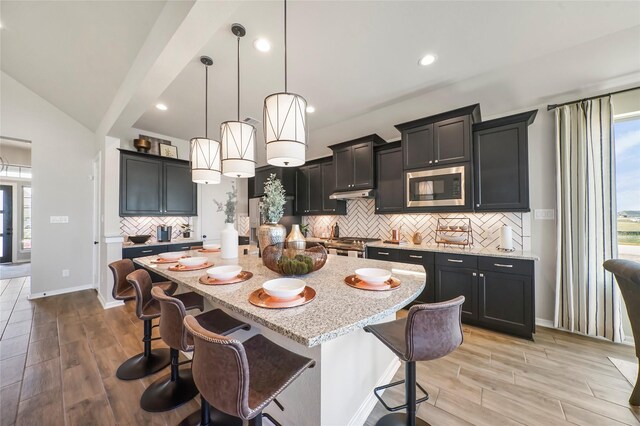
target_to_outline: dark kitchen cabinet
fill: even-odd
[[[421,169],[453,163],[458,163],[471,161],[472,155],[472,124],[480,121],[480,107],[478,103],[469,106],[427,117],[400,124],[395,126],[402,134],[403,166],[405,170]]]
[[[374,247],[367,247],[367,258],[378,260],[382,260],[387,261],[396,262],[400,260],[400,251],[397,249],[393,249]]]
[[[343,200],[332,200],[328,197],[335,191],[335,175],[333,166],[333,162],[324,161],[306,165],[299,168],[296,175],[296,193],[295,202],[297,215],[318,215],[323,214],[342,215],[346,214],[346,202]]]
[[[188,162],[182,160],[170,159],[122,150],[120,158],[120,216],[197,216],[197,187],[191,180],[191,174]]]
[[[425,288],[422,292],[410,305],[425,303],[432,303],[436,301],[435,290],[435,286],[434,253],[430,252],[413,250],[399,250],[400,262],[422,265],[425,269],[426,277]]]
[[[333,151],[333,160],[335,167],[335,179],[336,191],[346,191],[362,189],[371,189],[375,187],[374,176],[374,145],[381,144],[385,142],[376,134],[335,145],[329,146]]]
[[[346,215],[346,200],[334,200],[329,197],[336,190],[334,165],[333,161],[322,163],[322,210],[323,214],[340,215]]]
[[[478,285],[477,272],[472,269],[460,267],[446,266],[438,264],[436,267],[436,287],[435,292],[436,300],[441,301],[451,300],[461,295],[465,297],[465,301],[462,307],[462,319],[467,320],[474,321],[478,319],[478,309],[477,305],[478,295]]]
[[[289,168],[270,166],[255,169],[255,174],[253,182],[253,197],[260,197],[264,196],[264,185],[272,173],[275,174],[277,178],[281,181],[287,195],[295,195],[296,189],[296,168]]]
[[[528,153],[528,125],[532,123],[538,110],[524,113],[485,122],[474,125],[473,141],[474,149],[474,199],[476,211],[530,211],[529,198]]]
[[[397,144],[394,148],[388,149],[379,149],[376,153],[376,183],[375,214],[396,213],[402,213],[404,204],[403,189],[402,158],[402,148]]]

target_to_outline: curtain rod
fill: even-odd
[[[621,90],[604,94],[599,95],[571,101],[558,104],[551,104],[547,106],[547,111],[550,111],[558,107],[583,101],[591,100],[599,98],[605,96],[609,96],[626,92],[635,90],[640,89],[640,86],[630,88]]]

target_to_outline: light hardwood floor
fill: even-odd
[[[29,278],[0,281],[0,425],[113,425],[173,425],[200,407],[195,400],[174,411],[157,414],[146,413],[139,408],[138,401],[145,388],[166,370],[146,379],[126,382],[115,378],[115,371],[121,362],[141,350],[142,323],[136,318],[133,303],[104,311],[97,300],[95,292],[90,290],[32,301],[27,300]],[[640,409],[630,407],[627,402],[632,387],[611,363],[606,356],[634,360],[632,348],[539,327],[535,343],[480,329],[465,326],[465,342],[456,352],[441,360],[418,363],[418,380],[429,391],[431,398],[419,407],[419,416],[434,425],[504,425],[517,424],[540,425],[602,425],[640,425]],[[394,403],[400,403],[403,398],[402,389],[386,391],[384,396]],[[378,403],[366,424],[373,425],[385,412]],[[400,378],[404,375],[401,369],[396,376]]]

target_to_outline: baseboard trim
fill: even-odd
[[[124,305],[124,301],[120,300],[115,300],[110,302],[106,302],[100,293],[98,291],[97,296],[97,297],[104,310]]]
[[[554,325],[553,321],[545,319],[540,318],[536,318],[535,322],[536,324],[537,325],[549,328],[555,328]]]
[[[80,291],[90,289],[95,289],[94,283],[62,289],[36,293],[32,293],[28,295],[28,300],[32,300],[46,297],[58,295]]]
[[[373,388],[369,394],[369,395],[362,403],[349,422],[349,425],[357,425],[359,426],[364,424],[378,401],[373,392]],[[382,376],[379,379],[375,386],[376,387],[390,383],[398,369],[400,368],[401,364],[399,358],[395,357],[389,365]]]

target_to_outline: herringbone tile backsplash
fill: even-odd
[[[310,225],[310,232],[315,236],[321,236],[325,232],[329,233],[331,225],[337,222],[340,229],[340,235],[344,237],[376,238],[387,239],[391,238],[391,230],[401,228],[402,235],[409,240],[414,233],[421,232],[424,243],[434,243],[438,218],[467,218],[471,220],[475,247],[495,247],[499,245],[499,229],[504,224],[512,227],[514,247],[519,250],[530,250],[530,237],[528,229],[529,213],[452,213],[380,215],[375,214],[375,201],[371,199],[354,199],[347,201],[347,216],[308,216],[304,218],[304,222]]]
[[[143,235],[148,234],[152,235],[151,241],[156,241],[156,229],[158,225],[167,225],[172,226],[172,240],[182,235],[180,224],[190,223],[189,217],[121,217],[120,224],[121,236],[136,235]]]

